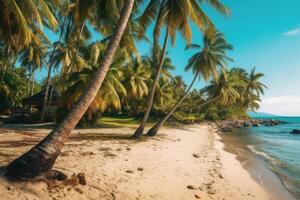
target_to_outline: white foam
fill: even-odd
[[[247,145],[247,149],[256,154],[261,156],[270,161],[274,164],[276,164],[276,160],[275,159],[271,157],[267,154],[264,152],[258,150],[252,145]]]

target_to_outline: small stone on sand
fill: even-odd
[[[198,158],[201,156],[198,154],[193,154],[193,157]]]
[[[79,182],[81,185],[86,185],[87,183],[86,184],[85,174],[83,173],[78,173],[77,178],[78,176]]]
[[[195,190],[197,188],[193,187],[195,186],[189,185],[186,187],[191,190]]]

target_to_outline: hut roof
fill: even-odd
[[[46,89],[43,89],[43,90],[38,93],[37,93],[32,96],[28,97],[24,99],[23,99],[22,103],[26,105],[30,105],[41,106],[43,105],[43,101],[45,96],[45,93]],[[49,101],[51,95],[51,104],[56,104],[58,100],[61,95],[59,91],[54,87],[52,85],[49,87],[48,100]],[[53,91],[52,89],[53,87]]]

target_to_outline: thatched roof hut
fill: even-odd
[[[32,106],[34,106],[40,108],[42,107],[46,89],[43,89],[42,91],[32,96],[26,98],[22,100],[23,105]],[[52,86],[50,86],[49,89],[48,98],[48,102],[51,99],[50,105],[56,105],[61,95],[59,91]]]

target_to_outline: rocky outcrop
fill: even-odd
[[[295,129],[290,132],[292,134],[300,134],[300,130],[299,129]]]
[[[248,119],[246,120],[227,120],[216,122],[217,127],[218,131],[219,132],[223,133],[232,131],[232,129],[237,128],[251,127],[270,126],[274,126],[286,123],[287,122],[277,120],[269,119]]]

